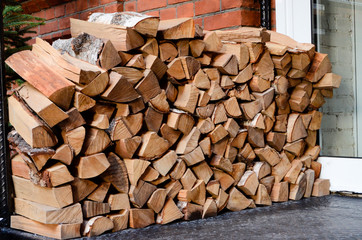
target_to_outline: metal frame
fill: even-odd
[[[4,57],[4,43],[3,20],[3,16],[2,14],[4,6],[4,3],[1,3],[0,8],[1,12],[0,23],[0,63],[1,61],[0,68],[0,227],[8,227],[10,222],[10,217],[13,207],[13,203],[11,199],[12,193],[10,181],[11,181],[9,153],[8,145],[7,141],[8,125],[8,114],[6,92],[5,70]]]
[[[271,1],[269,0],[259,0],[260,4],[260,12],[261,22],[261,26],[269,30],[271,30]]]

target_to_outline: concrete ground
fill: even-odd
[[[240,212],[228,212],[212,218],[198,220],[187,222],[178,222],[163,226],[155,225],[142,229],[128,229],[120,232],[105,234],[91,239],[98,240],[120,239],[145,240],[157,239],[170,240],[179,240],[194,239],[198,240],[207,239],[276,239],[362,239],[362,199],[333,195],[320,198],[312,198],[278,204],[274,204],[270,207],[265,207],[245,210]],[[0,239],[14,239],[18,240],[23,239],[48,239],[43,237],[9,229],[0,229]]]

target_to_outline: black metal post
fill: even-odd
[[[0,227],[8,227],[10,222],[10,217],[12,210],[13,205],[12,200],[11,181],[9,154],[7,139],[8,127],[8,114],[6,92],[5,70],[4,55],[4,38],[3,21],[3,17],[2,13],[4,8],[4,1],[1,2],[0,8],[1,12],[0,23],[0,63],[1,61],[0,70]]]
[[[261,26],[269,30],[271,30],[271,1],[269,0],[259,0],[260,4],[260,8],[261,22]]]

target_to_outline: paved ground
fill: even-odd
[[[166,240],[209,239],[219,240],[220,239],[321,239],[362,239],[362,199],[334,195],[328,197],[304,199],[300,201],[289,202],[278,204],[268,207],[246,210],[239,212],[229,212],[212,218],[187,222],[179,222],[163,226],[155,225],[142,229],[130,229],[112,234],[106,234],[92,239],[98,240],[121,239],[143,240],[160,239]],[[14,239],[18,240],[25,239],[47,239],[42,237],[3,228],[0,232],[0,239]]]

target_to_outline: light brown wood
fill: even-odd
[[[46,188],[38,186],[34,184],[29,180],[21,178],[16,176],[12,176],[14,187],[15,192],[15,196],[22,199],[29,200],[42,204],[57,208],[61,208],[69,205],[73,203],[73,199],[72,192],[70,185],[65,185],[60,187],[54,188]]]
[[[135,137],[124,139],[122,139],[116,142],[115,151],[116,154],[123,158],[132,158],[134,154],[140,145],[141,143],[141,137],[139,136],[133,136]]]
[[[144,78],[134,87],[137,92],[141,95],[144,101],[144,102],[148,102],[151,99],[155,97],[159,94],[161,93],[161,91],[158,80],[156,76],[152,71],[147,69],[143,72],[144,76]]]
[[[196,58],[201,56],[206,46],[206,43],[202,40],[198,39],[194,39],[189,42],[190,49],[192,56]],[[188,55],[184,55],[182,56],[186,56]]]
[[[282,150],[286,140],[286,135],[282,133],[274,132],[269,132],[266,136],[266,140],[269,146],[273,147],[275,149],[280,152]]]
[[[248,103],[244,103],[240,104],[240,106],[243,112],[246,119],[251,120],[255,117],[255,115],[262,111],[262,104],[259,99]]]
[[[178,95],[176,100],[174,104],[177,108],[188,112],[192,114],[194,113],[198,98],[199,93],[198,89],[194,86],[190,84],[185,84],[187,85],[181,86],[178,89]]]
[[[315,180],[313,187],[312,196],[318,197],[328,195],[330,194],[330,183],[329,179],[321,179],[319,178]]]
[[[290,183],[295,184],[297,181],[298,177],[303,165],[301,161],[299,160],[293,160],[290,170],[287,173],[284,178],[284,180]]]
[[[198,123],[197,124],[197,128],[200,130],[201,134],[205,134],[210,133],[213,129],[214,131],[215,126],[211,119],[209,118],[205,118],[207,119],[199,119]]]
[[[97,184],[89,180],[79,179],[80,178],[75,178],[73,182],[71,182],[71,187],[73,194],[74,202],[78,202],[84,199],[85,198],[97,188]]]
[[[139,180],[137,185],[131,185],[129,192],[130,201],[131,201],[134,206],[138,208],[142,208],[155,190],[157,189],[156,186],[153,185],[149,183]]]
[[[283,154],[282,153],[280,162],[276,165],[272,167],[272,171],[271,175],[275,177],[275,182],[277,183],[281,181],[288,172],[292,166],[289,160],[285,154]]]
[[[293,113],[294,114],[290,114],[288,118],[287,133],[287,142],[293,142],[300,139],[307,137],[307,132],[304,126],[302,119],[299,114]]]
[[[81,237],[80,232],[81,223],[65,224],[46,224],[42,223],[20,216],[12,215],[10,221],[10,227],[16,229],[33,233],[52,238],[59,239],[69,239],[74,238]]]
[[[147,204],[148,208],[152,209],[155,213],[159,213],[162,209],[165,204],[166,196],[167,198],[167,193],[166,189],[159,189],[155,190],[147,202]]]
[[[232,211],[240,211],[246,208],[250,205],[250,200],[245,197],[242,193],[235,188],[232,188],[229,194],[229,197],[228,202],[226,208]]]
[[[137,32],[130,28],[126,28],[118,26],[111,24],[106,24],[93,22],[89,22],[71,18],[70,22],[71,26],[71,35],[74,37],[79,35],[80,33],[85,32],[92,35],[96,37],[108,39],[111,41],[117,51],[127,51],[141,46],[145,43],[143,39]]]
[[[242,190],[245,194],[250,195],[255,195],[256,192],[259,184],[258,178],[255,172],[249,170],[247,171],[246,171],[240,180],[237,185],[238,188]]]
[[[272,191],[270,195],[272,201],[275,202],[283,202],[288,201],[289,193],[289,186],[288,182],[276,182],[273,186]]]
[[[306,145],[304,140],[302,139],[301,139],[294,142],[285,144],[286,145],[282,148],[285,150],[293,154],[294,155],[299,157],[300,156],[303,154],[305,146]]]
[[[194,82],[193,82],[197,88],[202,89],[209,89],[210,87],[210,81],[207,75],[201,68],[196,74],[194,78]]]
[[[314,56],[314,58],[311,64],[309,71],[306,76],[305,79],[313,83],[318,82],[325,74],[330,72],[332,67],[329,59],[327,54],[324,54],[316,52]]]
[[[299,175],[295,184],[290,184],[289,197],[289,199],[294,200],[299,200],[304,196],[306,189],[307,182],[305,173],[301,172]]]
[[[148,161],[136,159],[125,159],[124,162],[127,169],[128,177],[131,185],[136,186],[138,181],[147,168],[150,164],[150,162]]]
[[[181,132],[173,129],[166,124],[162,124],[162,127],[161,125],[160,130],[162,137],[168,141],[170,146],[174,145],[175,143],[178,139],[181,134]]]
[[[110,194],[108,198],[108,203],[111,209],[111,211],[118,210],[126,209],[130,209],[130,206],[128,194],[124,193],[120,193],[116,194]]]
[[[110,165],[104,153],[99,153],[97,154],[91,155],[83,157],[81,157],[78,165],[77,166],[78,177],[82,179],[92,178],[98,176],[106,170]]]
[[[190,193],[191,197],[190,197],[192,202],[193,202],[200,205],[204,205],[206,196],[206,191],[205,182],[202,180],[197,180],[194,186],[191,188]]]
[[[103,202],[105,199],[111,184],[107,182],[103,182],[89,195],[88,195],[87,199],[97,202]]]
[[[191,190],[197,180],[196,176],[194,174],[190,168],[188,168],[180,180],[182,184],[183,188],[183,189],[190,190]]]
[[[83,215],[85,218],[89,218],[93,217],[97,215],[101,215],[106,214],[110,212],[110,206],[108,203],[104,203],[89,201],[85,201],[82,203],[82,207]]]
[[[149,131],[158,132],[162,123],[163,118],[163,114],[157,111],[152,107],[150,107],[146,110],[144,120]]]
[[[44,181],[46,186],[49,187],[54,187],[70,182],[74,180],[74,178],[69,172],[67,167],[63,164],[58,162],[52,166],[47,168],[43,170],[42,174],[42,178],[41,181]]]
[[[107,218],[111,219],[114,225],[112,232],[114,232],[122,230],[127,228],[128,227],[129,211],[128,209],[124,209],[126,210],[121,210],[119,214],[113,214],[107,215]]]
[[[265,147],[264,134],[263,130],[258,128],[248,127],[247,126],[248,132],[248,140],[250,144],[254,147],[264,148]]]
[[[159,54],[158,42],[157,42],[156,38],[147,38],[146,42],[140,49],[143,53],[151,55],[158,56]]]
[[[323,118],[323,113],[322,113],[318,111],[315,110],[311,112],[311,117],[312,115],[311,121],[308,128],[310,130],[319,130],[321,126],[322,116]]]
[[[219,212],[223,210],[227,205],[229,197],[229,193],[228,195],[223,189],[220,189],[219,192],[218,196],[215,200],[215,202],[217,206],[217,212]]]
[[[219,54],[214,57],[212,62],[211,63],[212,66],[218,69],[221,73],[229,75],[234,75],[235,77],[238,73],[238,64],[236,56],[232,54]]]
[[[167,192],[167,196],[172,199],[175,197],[182,188],[182,184],[177,180],[172,180],[174,181],[171,181],[165,185],[166,190]]]
[[[159,157],[168,150],[169,146],[169,144],[167,140],[157,135],[157,133],[150,131],[142,135],[142,144],[138,155],[141,157],[148,159],[152,159],[158,157]],[[176,151],[178,154],[177,150]]]
[[[266,162],[255,162],[254,167],[253,165],[253,170],[256,174],[259,180],[262,178],[263,178],[271,173],[271,169],[270,165]]]
[[[129,102],[134,100],[138,98],[139,94],[135,91],[131,84],[129,83],[125,77],[117,73],[112,71],[109,76],[110,80],[109,81],[109,85],[106,90],[102,93],[101,97],[104,99],[111,101],[123,103],[124,102]]]
[[[274,81],[274,65],[270,55],[269,51],[264,51],[264,52],[259,61],[254,65],[255,73],[257,75],[266,80],[272,81],[273,79]]]
[[[315,175],[315,173],[313,169],[309,169],[304,172],[306,176],[306,191],[305,189],[304,197],[307,198],[311,197],[312,192],[314,183]]]
[[[155,219],[154,212],[152,209],[130,209],[129,222],[129,226],[132,228],[143,228],[155,223]]]
[[[157,56],[151,55],[146,55],[144,59],[146,65],[146,69],[148,69],[152,71],[156,76],[159,80],[164,76],[167,70],[167,65],[160,60]]]
[[[168,199],[165,204],[161,212],[158,214],[156,222],[159,224],[166,224],[174,221],[183,217],[184,215],[179,209],[175,203],[172,199]]]
[[[67,132],[74,129],[79,127],[85,124],[86,123],[83,117],[77,109],[77,108],[74,107],[70,109],[65,113],[68,115],[68,118],[60,123],[59,124],[60,128],[65,131]]]
[[[215,155],[212,159],[210,163],[209,163],[210,165],[222,170],[228,173],[231,173],[233,169],[232,164],[230,160],[219,155]]]
[[[283,56],[286,52],[288,50],[287,46],[271,42],[265,42],[266,46],[272,55]]]
[[[53,70],[44,62],[32,52],[28,50],[22,51],[12,55],[4,62],[10,67],[24,79],[35,88],[58,106],[66,110],[69,108],[74,92],[74,85],[65,78],[58,73]],[[53,83],[50,85],[46,83],[52,82]],[[33,64],[35,61],[37,64]]]
[[[239,69],[240,71],[244,69],[247,65],[249,62],[249,52],[248,48],[245,44],[241,43],[227,42],[223,42],[222,48],[221,48],[220,52],[224,53],[235,54],[239,63]]]
[[[148,166],[145,171],[141,177],[142,180],[145,181],[150,182],[154,181],[159,178],[160,175],[158,171],[153,168],[149,166]]]
[[[126,67],[116,67],[112,69],[112,72],[115,72],[121,75],[126,78],[129,83],[133,86],[135,85],[142,79],[143,75],[143,74],[140,70],[132,68]]]
[[[256,195],[252,197],[255,202],[255,204],[260,205],[268,206],[272,205],[272,202],[267,189],[263,184],[259,184],[258,189]]]
[[[176,58],[178,54],[178,51],[176,45],[172,42],[164,41],[166,42],[161,42],[159,45],[159,55],[162,62],[170,62]]]
[[[191,18],[180,18],[178,19],[164,20],[159,22],[158,32],[162,35],[164,39],[179,39],[190,38],[194,38],[195,34],[195,27],[194,20]]]
[[[181,56],[188,56],[189,54],[189,45],[190,41],[187,39],[182,39],[178,41],[177,40],[177,45],[178,55]]]
[[[79,203],[63,208],[56,208],[19,198],[14,198],[14,204],[15,212],[18,214],[39,222],[46,224],[67,224],[82,223],[83,221],[81,205]]]
[[[107,157],[108,161],[111,165],[102,173],[101,177],[103,181],[111,183],[113,187],[122,193],[128,193],[129,188],[128,187],[129,183],[127,173],[127,168],[125,164],[124,160],[120,159],[117,155],[111,152],[110,152]]]
[[[189,153],[195,149],[197,147],[199,138],[200,136],[200,130],[196,127],[194,127],[190,132],[188,135],[184,135],[181,139],[177,145],[176,149],[176,153],[179,154],[185,154]]]
[[[100,235],[105,232],[113,229],[114,227],[113,221],[110,219],[106,217],[100,216],[96,216],[83,223],[84,227],[84,231],[83,231],[82,235],[85,236],[89,237],[96,236]]]

